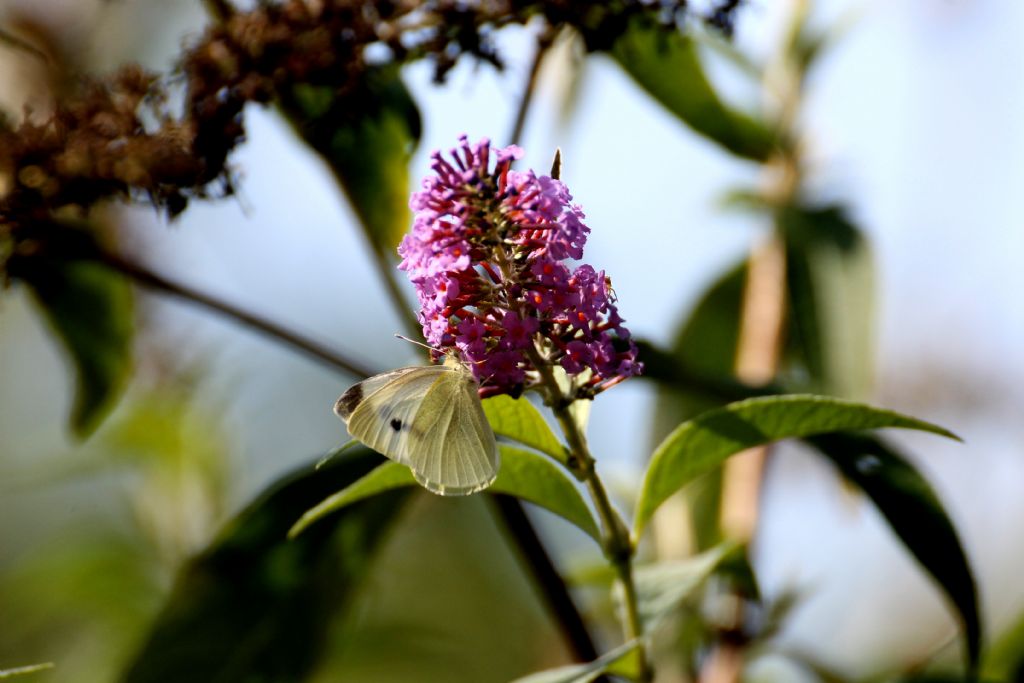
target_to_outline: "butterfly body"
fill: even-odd
[[[410,467],[416,479],[429,490],[440,495],[467,495],[489,487],[498,473],[499,457],[495,438],[484,413],[477,391],[478,386],[469,369],[456,358],[449,356],[443,365],[406,367],[371,377],[349,388],[336,402],[334,411],[346,424],[351,435],[391,459]]]

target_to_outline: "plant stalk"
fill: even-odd
[[[575,660],[582,662],[589,662],[597,659],[599,655],[582,616],[577,609],[558,572],[518,498],[506,495],[493,495],[496,509],[510,535],[518,547],[523,562],[531,573],[552,614],[558,618],[568,645]]]
[[[602,527],[602,537],[605,555],[616,571],[623,590],[623,600],[625,612],[624,635],[627,642],[641,638],[643,631],[639,615],[636,588],[633,578],[632,568],[633,546],[628,529],[614,509],[602,481],[596,472],[595,461],[589,450],[585,437],[574,418],[569,412],[568,405],[562,403],[553,410],[569,445],[574,464],[580,467],[578,476],[582,477],[597,511]],[[638,645],[641,665],[640,681],[650,681],[653,677],[643,644]]]
[[[537,38],[537,45],[521,98],[516,111],[516,116],[508,140],[509,144],[517,144],[520,140],[524,131],[527,114],[531,105],[540,69],[544,59],[553,42],[555,31],[554,27],[547,26]]]
[[[369,227],[363,219],[356,215],[356,220],[366,243],[366,247],[370,251],[393,308],[406,333],[413,337],[419,334],[419,327],[414,319],[410,318],[406,300],[387,255],[379,248]],[[302,118],[299,107],[286,89],[281,89],[277,94],[278,108],[283,117],[301,139],[324,159],[342,195],[348,197],[343,180],[335,165],[331,163],[329,158],[304,132],[301,124]],[[222,24],[231,17],[235,10],[228,0],[203,0],[204,6],[213,20]]]
[[[98,252],[89,259],[125,276],[139,285],[201,306],[249,327],[262,334],[296,350],[352,377],[363,377],[375,374],[372,369],[349,357],[284,327],[268,319],[200,291],[157,274],[140,265],[108,252]]]
[[[751,254],[743,298],[739,341],[735,371],[737,379],[747,384],[758,385],[772,381],[777,373],[786,313],[786,270],[785,247],[779,234],[773,234]],[[720,521],[723,532],[728,538],[744,543],[751,541],[755,533],[759,511],[761,482],[768,451],[767,447],[762,446],[745,451],[728,460],[725,466]]]
[[[561,427],[569,446],[573,473],[586,484],[601,521],[604,554],[615,569],[623,589],[625,612],[624,634],[627,641],[639,639],[643,633],[638,609],[636,588],[632,573],[633,546],[628,529],[612,506],[603,483],[596,472],[595,460],[591,454],[584,434],[570,412],[568,400],[563,394],[548,363],[532,345],[526,352],[541,376],[548,401]],[[537,46],[509,138],[511,144],[518,143],[523,133],[527,113],[531,104],[541,65],[553,41],[555,33],[554,27],[549,27],[538,37]],[[649,681],[654,678],[642,642],[638,647],[641,665],[640,681]],[[504,275],[508,275],[511,264],[501,261],[499,265]],[[553,168],[555,178],[560,174]]]
[[[551,368],[535,347],[528,347],[527,352],[533,365],[538,369],[546,395],[547,401],[560,425],[569,447],[570,455],[569,465],[576,477],[584,482],[598,513],[602,530],[602,542],[604,554],[615,570],[622,586],[625,615],[623,630],[626,642],[642,638],[643,630],[639,614],[636,588],[632,570],[634,548],[628,529],[612,505],[604,485],[596,471],[596,462],[589,449],[585,435],[569,410],[571,402],[558,385]],[[653,675],[642,641],[638,646],[641,664],[640,681],[652,681]]]
[[[789,31],[775,60],[766,73],[766,88],[774,83],[778,98],[775,121],[784,143],[780,154],[766,165],[768,180],[764,195],[776,210],[772,234],[751,253],[740,315],[740,332],[734,373],[741,382],[756,384],[772,381],[778,373],[783,344],[788,294],[785,233],[780,218],[781,209],[794,201],[800,189],[802,172],[798,125],[804,75],[790,53],[807,15],[808,0],[793,0]],[[749,544],[754,538],[758,521],[764,469],[769,453],[768,447],[762,446],[739,454],[728,461],[724,472],[720,524],[726,537]],[[744,650],[743,644],[726,640],[714,648],[701,672],[700,683],[738,683],[742,677]],[[724,631],[732,630],[742,633],[745,609],[742,595],[737,595],[736,611],[730,623],[719,625]]]
[[[391,261],[385,252],[376,245],[372,234],[368,226],[360,219],[359,221],[369,250],[373,256],[376,266],[386,290],[394,312],[401,322],[407,334],[414,338],[422,334],[422,329],[415,319],[409,315],[409,304],[396,275],[396,263]],[[340,188],[340,178],[338,182]]]

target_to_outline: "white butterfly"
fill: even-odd
[[[416,480],[431,492],[442,495],[468,495],[484,489],[496,479],[500,459],[493,432],[487,420],[477,391],[478,385],[468,367],[450,354],[442,365],[407,367],[374,376],[356,384],[343,393],[334,405],[334,411],[346,424],[351,435],[368,446],[397,462],[410,467]]]

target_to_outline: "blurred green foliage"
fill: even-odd
[[[575,484],[566,473],[547,458],[534,452],[504,444],[499,447],[502,460],[500,471],[495,481],[488,489],[489,493],[509,495],[537,505],[569,521],[600,544],[601,538],[597,523]],[[385,462],[365,475],[346,484],[337,491],[304,512],[301,518],[290,531],[290,536],[298,536],[311,525],[336,511],[388,491],[419,486],[409,468],[396,462]]]
[[[631,22],[628,30],[616,41],[611,51],[613,57],[645,91],[697,133],[708,138],[729,152],[754,161],[767,161],[775,151],[774,133],[758,119],[727,106],[705,74],[692,38],[657,24],[644,17],[638,17]]]
[[[55,668],[35,675],[33,681],[113,681],[129,653],[141,641],[181,562],[206,542],[231,501],[228,449],[216,411],[199,410],[192,403],[192,390],[178,383],[161,384],[159,390],[136,389],[89,444],[52,465],[37,465],[7,474],[4,497],[18,495],[19,482],[32,482],[31,493],[66,502],[52,512],[64,521],[59,529],[35,542],[29,551],[0,568],[0,663],[24,661],[26,657],[55,662]]]
[[[132,291],[124,278],[97,264],[43,256],[16,261],[12,273],[23,281],[70,358],[75,369],[77,384],[70,420],[73,429],[80,437],[90,434],[109,411],[127,381],[131,363],[131,349],[134,329]]]
[[[373,247],[378,253],[392,257],[410,222],[408,164],[417,146],[421,133],[420,113],[396,66],[369,69],[360,85],[361,91],[339,101],[327,86],[298,85],[282,97],[282,107],[286,116],[305,141],[327,164],[345,192]]]

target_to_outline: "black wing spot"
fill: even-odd
[[[403,424],[401,420],[397,418],[393,418],[390,422],[391,428],[396,432],[401,430]]]
[[[335,405],[335,412],[340,416],[347,421],[348,418],[363,400],[362,383],[353,386],[346,391],[338,400]]]

